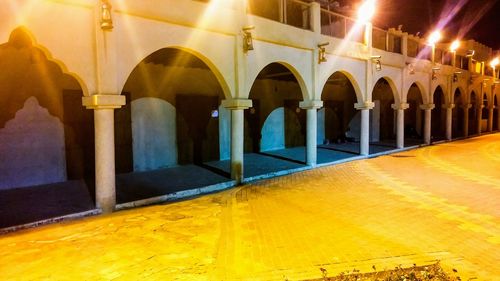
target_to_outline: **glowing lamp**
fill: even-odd
[[[454,52],[459,48],[460,44],[461,43],[457,40],[455,40],[455,42],[454,40],[450,46],[450,51]]]
[[[494,68],[500,63],[500,61],[498,57],[494,59],[490,62],[490,66]]]
[[[428,41],[430,45],[434,45],[441,39],[441,35],[440,31],[434,31],[434,33],[433,31],[429,37]]]
[[[375,13],[375,0],[366,0],[360,7],[358,11],[358,19],[364,22],[369,22]]]

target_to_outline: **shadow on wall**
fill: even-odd
[[[82,90],[75,78],[63,72],[57,64],[49,60],[43,51],[34,46],[30,35],[21,27],[12,32],[8,42],[0,46],[0,103],[2,107],[0,114],[0,180],[0,189],[8,189],[61,182],[69,180],[87,180],[93,187],[94,160],[93,112],[84,108],[81,102]]]

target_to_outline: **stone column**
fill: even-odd
[[[312,2],[311,4],[310,2],[310,25],[311,31],[316,32],[314,33],[320,34],[321,32],[321,9],[320,4],[316,2]]]
[[[481,135],[482,131],[482,110],[484,107],[484,105],[482,104],[476,107],[477,112],[476,117],[477,115],[477,131],[478,135]]]
[[[230,110],[231,110],[231,177],[238,184],[242,183],[244,176],[244,110],[250,108],[252,105],[252,100],[244,99],[233,99],[229,100],[223,100],[222,105]]]
[[[468,137],[469,133],[469,109],[473,106],[470,104],[466,104],[462,106],[462,108],[464,111],[464,125],[463,123],[464,128],[463,129],[464,133],[464,137]]]
[[[88,109],[94,109],[95,145],[95,185],[96,202],[97,208],[101,209],[103,213],[109,213],[113,211],[116,205],[115,178],[115,154],[114,131],[114,109],[119,108],[125,104],[125,96],[114,94],[102,95],[95,95],[83,97],[82,102]]]
[[[488,117],[488,132],[492,132],[493,130],[493,122],[495,106],[492,106],[488,108],[489,112]]]
[[[446,109],[446,138],[447,140],[451,140],[452,138],[452,113],[453,109],[455,106],[455,104],[444,104],[443,107],[444,108]]]
[[[405,103],[400,103],[402,104],[392,104],[391,107],[395,110],[397,111],[397,124],[396,128],[397,134],[397,148],[404,148],[404,110],[409,108],[409,104]]]
[[[421,107],[420,108],[425,111],[424,122],[424,143],[426,144],[430,144],[431,142],[431,110],[435,108],[435,105],[433,104],[423,104],[419,106]]]
[[[361,118],[360,139],[360,154],[363,155],[369,155],[369,110],[374,108],[374,103],[372,102],[366,102],[361,104],[359,103],[355,104],[356,109],[361,111]]]
[[[317,163],[317,110],[323,106],[323,101],[317,100],[313,100],[311,101],[306,101],[300,102],[300,107],[307,110],[306,141],[306,165],[314,167]]]

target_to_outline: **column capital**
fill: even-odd
[[[482,104],[476,107],[479,109],[483,109],[485,107],[484,104]]]
[[[409,104],[407,103],[401,103],[397,104],[391,104],[391,108],[395,110],[405,110],[409,108]]]
[[[376,105],[372,102],[365,102],[361,103],[356,103],[354,104],[354,108],[358,110],[369,110],[374,108],[375,106]]]
[[[82,97],[82,104],[88,109],[116,109],[121,107],[126,104],[126,97],[118,94],[94,94],[94,95]]]
[[[250,99],[226,99],[222,101],[222,106],[231,110],[242,109],[247,109],[251,107],[252,107],[252,100]]]
[[[318,109],[323,107],[323,101],[321,100],[308,100],[306,101],[302,101],[299,103],[299,107],[303,109]]]
[[[460,106],[460,107],[464,109],[468,109],[472,108],[472,104],[464,104]]]
[[[497,108],[498,107],[493,105],[487,108],[490,110],[493,110]]]
[[[442,104],[442,108],[447,109],[451,109],[455,108],[455,104],[449,103],[447,104]]]
[[[435,108],[435,104],[430,103],[428,104],[422,104],[420,105],[420,109],[425,110],[431,110]]]

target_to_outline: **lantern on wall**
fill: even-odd
[[[244,52],[247,52],[251,50],[254,50],[253,44],[253,40],[251,31],[256,27],[253,26],[249,26],[247,27],[243,27],[243,46]]]
[[[100,23],[101,25],[101,29],[106,30],[112,30],[113,28],[113,24],[111,12],[112,7],[108,0],[102,0],[101,5],[101,19]]]
[[[318,44],[318,62],[319,64],[325,62],[327,62],[326,53],[326,49],[325,47],[329,45],[329,42],[325,42],[327,43]]]

